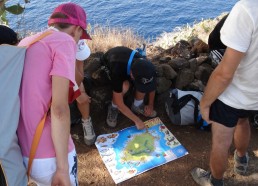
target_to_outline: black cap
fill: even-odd
[[[146,93],[154,91],[156,88],[156,71],[154,65],[149,61],[145,59],[141,58],[137,59],[135,59],[133,63],[131,68],[132,74],[134,78],[135,82],[135,87],[137,91],[144,93]]]
[[[17,33],[15,32],[10,28],[4,25],[0,25],[0,44],[7,44],[14,45],[18,43],[18,40]]]

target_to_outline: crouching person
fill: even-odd
[[[81,121],[84,134],[84,140],[85,144],[89,145],[93,145],[95,141],[96,137],[93,126],[91,117],[90,116],[90,109],[91,97],[87,94],[83,83],[84,75],[84,62],[90,55],[90,50],[88,46],[85,41],[86,40],[80,40],[77,45],[76,62],[76,81],[79,86],[81,94],[76,100],[77,104],[77,106],[82,116]],[[87,39],[91,39],[89,36]]]
[[[156,117],[157,113],[154,109],[154,102],[156,86],[156,73],[154,65],[146,59],[138,52],[126,47],[116,47],[107,51],[103,56],[101,60],[110,79],[112,84],[113,93],[112,102],[108,108],[108,113],[106,121],[109,127],[116,127],[117,123],[117,118],[119,111],[133,121],[138,129],[144,129],[145,127],[143,121],[135,114],[140,114],[149,117]],[[131,109],[126,106],[122,98],[129,89],[130,85],[133,85],[135,89],[134,101],[131,107]],[[148,95],[149,101],[147,105],[144,104],[144,97]]]

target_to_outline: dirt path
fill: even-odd
[[[189,152],[190,154],[161,166],[148,171],[131,179],[118,184],[122,186],[143,185],[155,186],[159,185],[166,186],[164,185],[177,186],[192,186],[196,185],[193,181],[189,172],[196,166],[206,169],[208,168],[209,151],[211,144],[211,133],[195,129],[193,126],[173,126],[169,121],[164,109],[164,101],[160,97],[155,103],[159,103],[156,108],[158,112],[158,115],[163,122]],[[81,125],[72,126],[72,132],[78,155],[78,161],[79,183],[81,186],[92,185],[115,185],[100,156],[95,146],[87,147],[83,142],[83,134]],[[229,186],[234,185],[241,186],[258,185],[258,143],[257,145],[258,137],[258,131],[252,127],[252,136],[249,149],[250,161],[250,165],[247,176],[241,176],[234,174],[232,170],[233,166],[233,146],[230,150],[229,167],[225,175],[225,185]],[[111,133],[133,125],[133,123],[123,116],[119,115],[119,123],[116,129],[112,129],[108,128],[105,122],[106,116],[106,110],[95,112],[91,113],[95,129],[97,135]]]

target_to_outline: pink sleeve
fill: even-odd
[[[50,75],[60,76],[69,79],[74,85],[75,83],[75,63],[76,57],[75,59],[76,51],[76,45],[74,41],[72,40],[67,40],[64,42],[60,42],[60,44],[55,46],[55,48],[52,48],[53,54],[53,64],[52,69],[50,73]]]

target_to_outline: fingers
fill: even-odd
[[[146,128],[146,125],[141,121],[142,122],[138,122],[137,121],[136,126],[138,130],[142,130]]]

